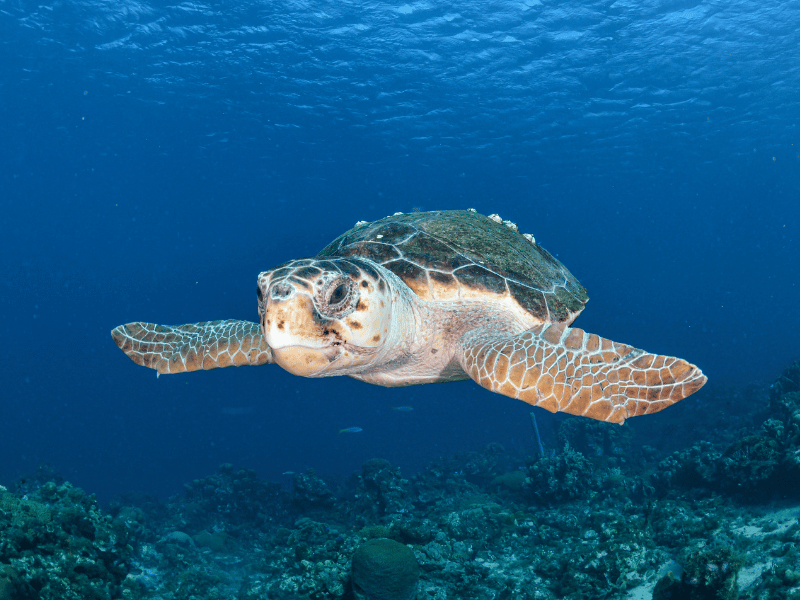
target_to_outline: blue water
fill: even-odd
[[[102,499],[126,489],[167,494],[227,461],[272,478],[311,467],[322,473],[349,473],[370,457],[381,456],[411,472],[435,457],[497,441],[514,451],[534,453],[527,405],[488,393],[470,382],[388,390],[344,379],[304,380],[270,366],[161,377],[130,362],[113,344],[108,331],[117,324],[139,320],[173,324],[225,318],[256,320],[256,274],[290,258],[312,255],[359,220],[373,220],[398,211],[469,208],[511,219],[567,265],[586,287],[592,300],[576,324],[608,338],[696,362],[710,376],[708,387],[662,414],[635,420],[655,431],[691,422],[700,412],[718,411],[709,388],[772,381],[799,353],[800,242],[800,2],[781,0],[726,2],[663,1],[375,2],[30,2],[0,1],[0,341],[0,484],[34,470],[42,460]],[[543,433],[554,418],[538,410]],[[364,429],[358,434],[337,434],[350,425]]]

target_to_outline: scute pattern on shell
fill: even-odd
[[[394,272],[422,299],[430,301],[447,301],[464,298],[490,301],[509,297],[538,322],[571,322],[583,308],[588,299],[585,289],[563,265],[543,248],[515,229],[472,211],[437,211],[424,213],[397,214],[372,223],[362,223],[340,236],[320,252],[318,256],[363,256]]]

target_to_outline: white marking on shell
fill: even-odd
[[[518,231],[518,225],[514,223],[509,220],[505,220],[504,219],[503,224],[509,228],[515,231]]]
[[[530,243],[535,244],[535,239],[533,235],[528,233],[525,233],[524,235],[523,233],[523,237],[529,241]]]
[[[488,218],[498,223],[502,223],[503,221],[501,217],[497,214],[492,214],[488,216]]]
[[[359,221],[355,224],[355,228],[356,227],[370,223],[367,221]]]
[[[382,239],[384,236],[382,234],[378,234],[376,237],[376,239]]]
[[[393,216],[403,215],[405,213],[400,212],[397,212],[392,215]]]

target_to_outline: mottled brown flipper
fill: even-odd
[[[159,374],[169,374],[221,367],[268,364],[273,362],[272,352],[262,335],[258,323],[234,320],[222,320],[174,326],[168,326],[139,322],[119,326],[112,330],[111,335],[115,342],[135,363],[157,370]]]
[[[653,354],[563,325],[542,325],[517,335],[483,329],[468,332],[460,342],[458,357],[463,368],[471,378],[486,389],[542,407],[552,412],[561,411],[609,422],[622,423],[626,418],[657,412],[699,390],[707,379],[697,367],[681,359]]]

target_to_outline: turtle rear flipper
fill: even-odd
[[[136,363],[156,370],[161,375],[222,367],[266,364],[273,363],[272,352],[263,337],[258,323],[234,320],[220,320],[175,326],[169,326],[140,322],[130,323],[113,328],[111,334],[116,344]]]
[[[616,343],[579,329],[555,325],[541,325],[517,335],[484,329],[474,330],[466,334],[459,343],[458,357],[463,368],[471,378],[486,389],[542,407],[552,412],[560,411],[610,422],[621,423],[627,418],[657,412],[699,390],[707,380],[698,367],[678,358],[651,354],[624,344]]]

